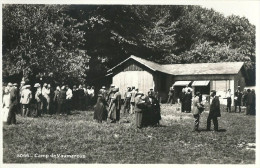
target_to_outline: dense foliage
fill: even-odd
[[[95,83],[105,75],[107,70],[132,54],[150,60],[161,63],[181,63],[204,62],[237,61],[244,61],[250,78],[247,84],[251,85],[255,85],[255,26],[249,23],[247,19],[243,17],[233,16],[225,17],[221,14],[213,10],[209,10],[198,6],[181,6],[173,5],[169,6],[129,5],[64,5],[3,5],[3,68],[4,76],[8,76],[19,73],[29,76],[47,76],[60,81],[65,81],[72,78],[76,81],[80,82]]]

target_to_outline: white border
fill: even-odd
[[[150,1],[152,0],[144,0],[140,1],[134,0],[123,1],[117,0],[109,0],[111,1],[103,0],[96,1],[70,0],[36,0],[1,0],[1,9],[0,13],[1,19],[2,17],[2,4],[111,4],[122,4],[129,5],[133,4],[140,5],[167,5],[165,4],[172,5],[198,5],[220,3],[224,5],[231,5],[242,4],[246,6],[251,5],[255,6],[258,9],[250,11],[258,18],[258,22],[255,23],[256,29],[256,61],[258,64],[258,57],[260,52],[259,48],[260,40],[259,42],[260,11],[260,0],[230,0],[226,1],[222,0],[178,0],[173,1],[167,0],[159,0],[161,1],[156,0]],[[258,111],[256,111],[256,144],[257,142],[256,151],[256,164],[252,165],[246,165],[232,164],[234,165],[228,164],[229,165],[223,164],[209,164],[211,165],[203,164],[183,164],[185,165],[177,164],[148,164],[144,165],[138,164],[122,164],[124,165],[116,164],[56,164],[3,164],[3,155],[2,157],[3,150],[2,145],[0,151],[1,152],[0,157],[1,162],[0,167],[8,167],[12,168],[19,167],[51,167],[95,167],[113,167],[143,166],[152,168],[153,167],[163,166],[164,167],[172,167],[174,166],[187,168],[194,167],[221,167],[260,167],[260,160],[259,152],[259,134],[260,130],[259,126],[260,124]],[[256,83],[256,100],[259,100],[259,91],[258,87],[259,83],[259,78],[257,78]],[[1,29],[0,36],[1,36],[0,49],[2,51],[2,29]],[[2,129],[0,130],[1,142],[1,146],[2,144]],[[0,66],[2,71],[2,52],[1,53],[1,62]],[[257,66],[256,74],[259,74],[259,67]],[[256,103],[256,109],[259,110],[259,105]],[[0,82],[2,83],[2,72],[0,78],[1,76]],[[2,19],[1,20],[0,27],[2,28]],[[2,127],[2,121],[0,125]],[[251,10],[250,8],[247,10]]]

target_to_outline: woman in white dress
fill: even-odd
[[[3,110],[2,119],[3,117],[3,122],[7,122],[8,115],[9,111],[10,97],[10,92],[8,87],[6,87],[4,92],[3,99],[3,105],[2,110],[3,108],[2,112]]]

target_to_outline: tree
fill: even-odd
[[[3,9],[3,72],[10,75],[20,73],[22,73],[25,78],[32,76],[42,75],[51,77],[57,81],[64,81],[68,78],[73,77],[82,81],[84,77],[84,73],[87,67],[86,65],[88,56],[80,51],[80,48],[84,40],[83,36],[84,32],[77,29],[75,20],[65,14],[66,6],[52,5],[5,5]]]

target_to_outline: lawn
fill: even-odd
[[[206,125],[206,121],[208,113],[204,112],[201,117],[201,132],[192,132],[194,120],[192,114],[186,113],[179,113],[174,106],[162,105],[162,118],[160,127],[149,127],[141,129],[136,129],[134,123],[135,119],[133,115],[122,116],[121,122],[116,124],[110,123],[104,123],[100,124],[93,121],[93,111],[73,111],[73,115],[67,116],[44,116],[40,118],[23,118],[17,115],[18,124],[9,126],[4,125],[3,130],[3,162],[6,163],[163,163],[182,164],[186,163],[193,164],[197,163],[204,164],[220,164],[224,163],[229,164],[255,164],[255,152],[254,148],[255,138],[255,116],[247,116],[244,114],[222,112],[222,116],[219,120],[219,126],[222,132],[205,131]]]

